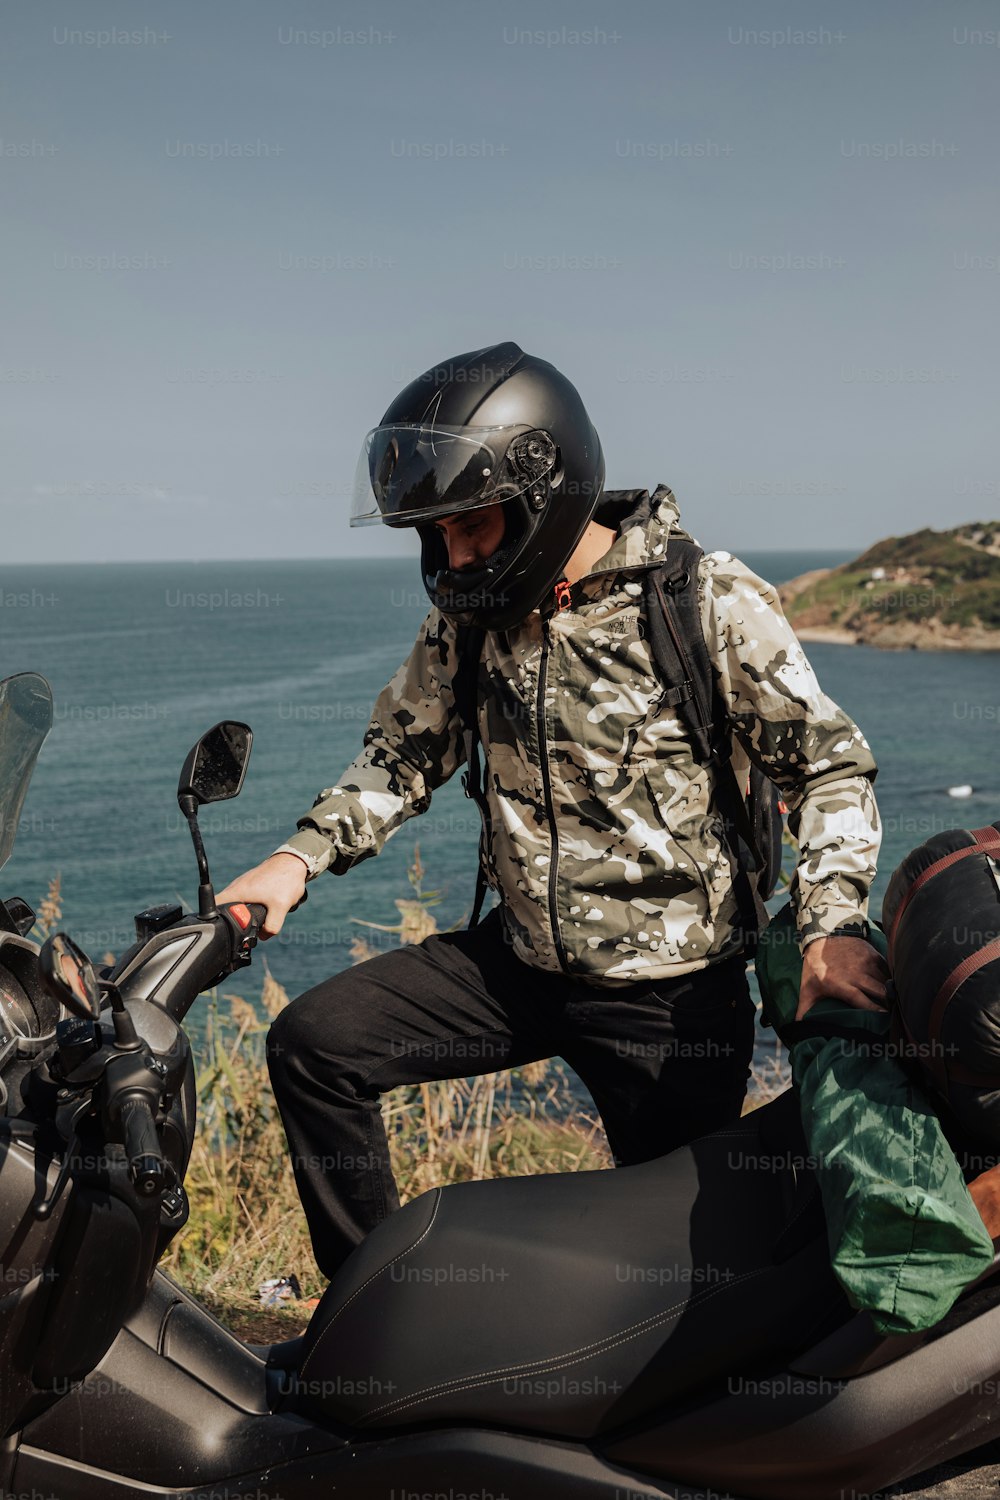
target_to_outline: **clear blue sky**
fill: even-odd
[[[1,260],[7,307],[0,363],[2,556],[6,561],[359,555],[412,552],[414,538],[347,528],[347,495],[362,437],[406,380],[440,359],[508,337],[561,367],[581,389],[606,447],[609,487],[671,483],[688,526],[710,547],[862,547],[882,535],[998,515],[997,384],[1000,224],[996,161],[1000,100],[1000,11],[933,0],[574,4],[425,0],[322,4],[315,0],[25,1],[4,7],[0,105]]]

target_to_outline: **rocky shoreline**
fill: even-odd
[[[1000,631],[944,626],[939,621],[929,621],[924,626],[907,621],[858,632],[833,626],[792,626],[802,642],[820,641],[837,644],[862,645],[888,650],[921,649],[925,650],[1000,651]]]

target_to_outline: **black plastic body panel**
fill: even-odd
[[[72,1192],[61,1243],[54,1265],[53,1289],[45,1323],[33,1359],[34,1380],[40,1387],[66,1391],[70,1382],[83,1379],[106,1353],[144,1289],[137,1277],[152,1248],[148,1228],[144,1255],[142,1227],[129,1207],[114,1196],[83,1187]]]
[[[266,1364],[165,1276],[157,1274],[141,1310],[122,1331],[94,1373],[24,1429],[13,1488],[22,1487],[22,1472],[45,1472],[46,1491],[63,1497],[118,1493],[106,1480],[80,1488],[63,1474],[66,1465],[123,1477],[137,1486],[161,1486],[170,1495],[182,1484],[201,1493],[218,1479],[272,1471],[271,1484],[261,1483],[265,1494],[287,1493],[273,1481],[273,1470],[308,1457],[312,1476],[317,1475],[316,1455],[345,1447],[345,1439],[292,1416],[270,1412],[268,1371]],[[24,1452],[28,1448],[54,1456],[51,1469]]]
[[[59,1164],[36,1155],[33,1142],[0,1137],[0,1178],[4,1187],[0,1197],[0,1393],[0,1435],[8,1433],[54,1397],[41,1393],[33,1378],[35,1352],[44,1333],[56,1281],[52,1268],[58,1264],[58,1253],[70,1195],[60,1199],[48,1221],[37,1221],[31,1207],[54,1184]]]
[[[230,924],[221,917],[216,920],[189,918],[182,924],[162,930],[143,944],[137,944],[123,956],[111,972],[127,1005],[139,999],[153,1002],[179,1024],[199,994],[233,969],[234,935]]]
[[[76,1165],[48,1220],[37,1220],[33,1207],[55,1183],[60,1158],[30,1139],[0,1138],[0,1266],[8,1295],[0,1295],[0,1434],[6,1433],[66,1391],[68,1384],[92,1370],[114,1342],[125,1318],[141,1305],[154,1264],[159,1234],[159,1206],[155,1200],[139,1200],[128,1179],[124,1161],[105,1156],[92,1159],[82,1145],[77,1148]],[[11,1121],[7,1129],[27,1130],[27,1122]]]
[[[384,1439],[357,1447],[285,1461],[276,1455],[274,1463],[224,1481],[193,1485],[179,1473],[171,1486],[138,1485],[110,1472],[76,1469],[26,1445],[17,1457],[12,1489],[67,1500],[244,1500],[388,1500],[418,1497],[494,1500],[744,1500],[743,1496],[703,1488],[661,1483],[623,1470],[585,1447],[541,1441],[521,1435],[470,1428],[456,1428]]]
[[[607,1445],[605,1451],[612,1460],[656,1475],[706,1484],[721,1492],[733,1488],[754,1500],[842,1500],[845,1495],[872,1494],[943,1459],[973,1449],[1000,1433],[1000,1308],[995,1308],[889,1365],[843,1382],[781,1368],[743,1378],[733,1375],[714,1400],[693,1404],[636,1433]]]

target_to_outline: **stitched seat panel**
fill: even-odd
[[[517,1178],[447,1187],[416,1199],[373,1231],[330,1285],[310,1325],[297,1406],[369,1430],[433,1421],[472,1421],[584,1439],[606,1431],[756,1360],[795,1352],[823,1313],[841,1298],[829,1270],[821,1216],[810,1213],[816,1186],[800,1166],[804,1152],[794,1097],[786,1095],[729,1127],[654,1162],[610,1171]]]

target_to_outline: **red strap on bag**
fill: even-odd
[[[888,947],[889,965],[891,970],[894,950],[894,939],[904,912],[917,891],[931,879],[950,866],[972,854],[984,852],[995,857],[1000,857],[1000,831],[991,825],[971,831],[972,844],[948,854],[933,863],[914,880],[899,906],[888,936]]]
[[[959,1082],[971,1081],[982,1086],[1000,1086],[1000,1076],[986,1080],[957,1065],[946,1066],[942,1053],[938,1047],[946,1008],[962,985],[972,974],[1000,957],[1000,938],[965,958],[949,975],[940,988],[932,1005],[928,1021],[928,1037],[932,1047],[930,1066],[942,1090],[947,1094],[949,1075]],[[962,1078],[959,1073],[968,1073],[968,1078]]]

